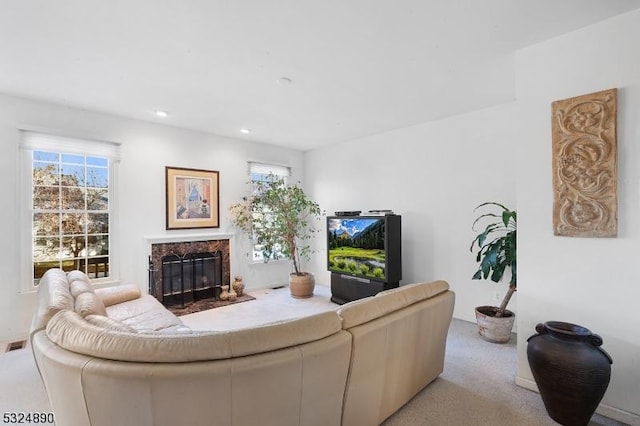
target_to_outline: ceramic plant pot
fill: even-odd
[[[493,306],[478,306],[475,310],[479,333],[485,340],[496,343],[504,343],[509,341],[511,337],[511,333],[515,319],[515,313],[505,309],[503,317],[495,317],[495,313],[498,308]]]
[[[290,274],[289,283],[290,293],[292,297],[297,298],[309,298],[313,296],[313,292],[315,287],[315,280],[314,275],[310,273],[303,272],[300,276],[294,273]]]

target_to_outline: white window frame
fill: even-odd
[[[19,166],[20,174],[19,185],[20,207],[20,257],[21,279],[20,292],[25,293],[36,291],[37,287],[34,283],[33,260],[33,164],[33,151],[43,151],[108,158],[109,162],[109,206],[108,210],[109,218],[109,277],[91,279],[93,284],[103,284],[118,282],[119,272],[116,256],[118,252],[117,223],[116,213],[118,186],[117,171],[120,158],[120,144],[102,141],[64,137],[21,129],[19,145]]]
[[[282,165],[249,161],[248,164],[248,173],[251,183],[252,181],[251,192],[253,194],[257,188],[252,183],[257,181],[254,178],[254,174],[265,176],[272,174],[284,179],[287,184],[291,175],[291,167]],[[258,245],[253,242],[251,238],[252,252],[252,256],[251,258],[253,263],[265,263],[264,261],[263,254]],[[276,256],[269,259],[269,262],[275,262],[287,260],[283,255],[278,256],[278,251],[271,256]]]

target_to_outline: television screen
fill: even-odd
[[[385,217],[328,217],[327,221],[328,243],[328,269],[332,272],[364,277],[376,280],[384,280],[386,275],[385,228]]]

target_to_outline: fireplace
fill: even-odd
[[[149,293],[155,297],[166,306],[184,306],[201,299],[219,297],[221,286],[230,284],[229,239],[201,241],[176,241],[151,243],[149,259]]]
[[[161,269],[162,273],[161,292],[154,295],[166,306],[172,306],[179,305],[184,308],[188,304],[202,299],[218,297],[221,291],[222,277],[221,251],[215,252],[188,253],[183,256],[173,254],[162,257]],[[149,269],[153,275],[157,272],[155,265]]]

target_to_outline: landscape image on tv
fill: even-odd
[[[385,279],[385,218],[367,218],[355,217],[353,218],[327,218],[328,242],[328,269],[333,272],[353,275],[376,279]]]

